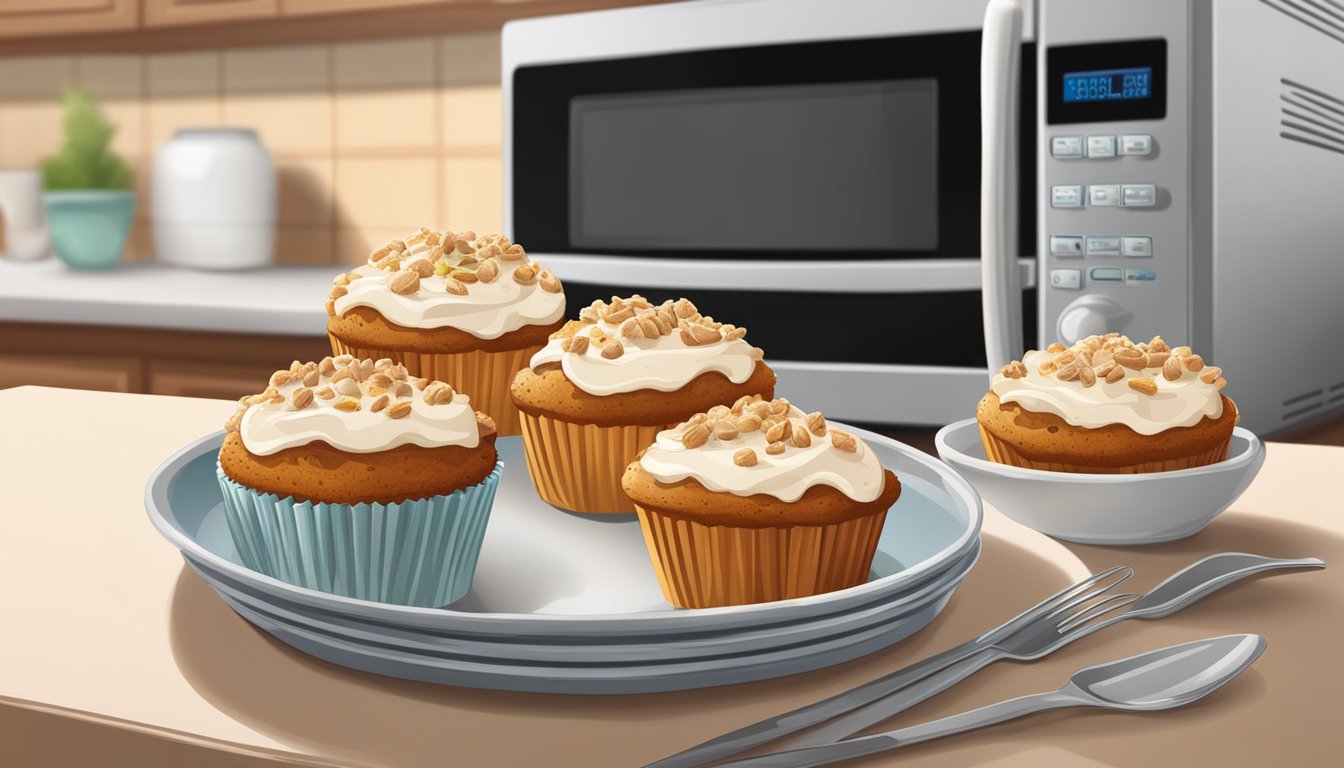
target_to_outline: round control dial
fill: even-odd
[[[1111,332],[1124,332],[1134,316],[1113,300],[1100,295],[1085,295],[1071,302],[1060,314],[1057,325],[1057,338],[1066,346],[1092,335],[1101,335]]]

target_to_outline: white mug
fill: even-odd
[[[46,225],[42,197],[42,182],[40,172],[35,170],[0,170],[0,256],[17,260],[36,260],[50,255],[49,233]]]

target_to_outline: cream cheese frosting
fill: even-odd
[[[482,430],[493,429],[487,417],[476,415],[466,395],[455,393],[447,384],[408,377],[404,368],[390,360],[370,361],[343,355],[317,363],[295,364],[287,371],[276,371],[266,392],[240,399],[240,409],[225,427],[237,430],[245,448],[254,455],[266,455],[319,441],[349,453],[374,453],[409,444],[428,448],[448,446],[477,447]]]
[[[1102,337],[1090,337],[1067,349],[1057,344],[1045,351],[1029,351],[1020,362],[1014,361],[993,377],[991,389],[1003,403],[1016,403],[1028,411],[1054,414],[1075,427],[1097,428],[1115,424],[1123,424],[1139,434],[1154,435],[1171,428],[1193,426],[1206,417],[1216,419],[1222,416],[1223,403],[1220,391],[1225,384],[1220,369],[1206,364],[1187,347],[1170,348],[1158,336],[1149,342],[1136,344],[1118,333]]]
[[[532,369],[558,362],[566,378],[582,391],[599,396],[643,390],[676,391],[706,372],[718,372],[737,385],[750,379],[763,352],[745,341],[745,330],[702,316],[689,300],[668,301],[656,307],[638,295],[625,299],[613,297],[611,302],[596,302],[582,311],[577,325],[554,337],[530,359]]]
[[[879,498],[885,486],[885,471],[875,454],[863,441],[849,433],[828,427],[820,413],[806,414],[783,399],[764,401],[755,396],[742,398],[730,409],[722,405],[660,434],[639,460],[642,469],[660,483],[669,484],[692,478],[709,490],[741,496],[765,494],[786,502],[798,501],[810,487],[831,486],[856,502],[869,502]]]
[[[403,240],[395,241],[371,254],[369,263],[337,277],[329,310],[337,317],[359,306],[372,308],[390,322],[401,327],[426,329],[455,328],[482,339],[493,339],[528,325],[551,325],[564,317],[565,301],[559,280],[528,258],[522,248],[499,234],[477,238],[474,233],[434,232],[424,229]]]

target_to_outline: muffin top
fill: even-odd
[[[741,496],[765,494],[789,503],[798,500],[813,486],[830,486],[857,502],[871,502],[883,494],[885,471],[872,450],[861,440],[847,432],[829,427],[820,412],[805,413],[782,398],[767,401],[758,396],[741,397],[732,407],[718,406],[660,434],[638,461],[641,468],[660,483],[671,484],[692,478],[709,490]]]
[[[391,241],[371,254],[366,265],[336,277],[326,309],[332,317],[342,316],[354,307],[369,307],[397,326],[420,329],[455,328],[482,339],[494,339],[525,326],[554,324],[564,317],[565,301],[561,284],[554,275],[528,259],[523,247],[498,234],[477,237],[474,232],[437,232],[424,228],[404,239]]]
[[[266,455],[318,441],[349,453],[375,453],[407,444],[428,448],[450,446],[477,447],[482,438],[494,432],[494,422],[485,414],[473,411],[466,395],[458,394],[446,383],[408,376],[405,367],[390,360],[356,360],[350,354],[324,358],[320,363],[294,361],[288,370],[275,371],[265,392],[240,398],[238,409],[225,425],[226,430],[237,432],[249,454]]]
[[[746,329],[714,321],[712,317],[702,316],[690,300],[683,298],[654,305],[640,295],[624,298],[613,296],[610,302],[597,301],[580,311],[578,320],[565,325],[530,361],[533,370],[558,362],[566,378],[582,391],[599,396],[643,390],[676,391],[705,372],[718,371],[735,385],[748,381],[764,353],[745,341]]]
[[[1220,368],[1205,365],[1203,359],[1187,346],[1169,347],[1159,335],[1137,344],[1117,332],[1089,337],[1067,348],[1056,342],[1043,351],[1028,351],[1022,360],[1011,362],[992,378],[991,389],[1003,403],[1017,403],[1027,411],[1052,413],[1072,425],[1089,429],[1121,423],[1140,434],[1152,435],[1171,428],[1193,426],[1205,417],[1217,419],[1223,414],[1221,390],[1226,384]]]

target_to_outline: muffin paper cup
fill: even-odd
[[[1130,465],[1110,466],[1099,466],[1035,460],[1021,454],[1010,444],[998,438],[981,426],[980,431],[986,455],[989,460],[997,463],[1024,468],[1062,472],[1102,474],[1133,474],[1170,471],[1205,466],[1226,460],[1231,442],[1231,435],[1209,451],[1189,456]]]
[[[637,512],[649,553],[666,601],[680,608],[703,608],[764,602],[815,595],[866,583],[887,512],[883,511],[834,524],[752,528],[708,525],[670,515],[651,507],[637,506]]]
[[[449,494],[391,504],[373,503],[343,504],[301,501],[244,487],[217,468],[229,530],[242,563],[251,569],[296,586],[364,600],[423,607],[440,607],[462,598],[470,588],[503,465],[501,461],[483,482]]]
[[[652,444],[664,426],[601,426],[571,423],[545,416],[536,416],[522,412],[522,428],[527,466],[538,495],[549,504],[574,512],[619,514],[635,512],[635,506],[621,489],[621,478],[627,466],[634,461],[638,453]]]
[[[499,352],[474,351],[461,353],[421,353],[391,349],[379,349],[353,346],[328,333],[334,355],[350,354],[358,358],[378,359],[389,358],[404,365],[412,376],[423,377],[446,382],[456,390],[469,396],[473,408],[492,416],[499,436],[520,435],[520,415],[512,400],[509,388],[515,374],[528,366],[532,356],[543,348],[541,344]]]

